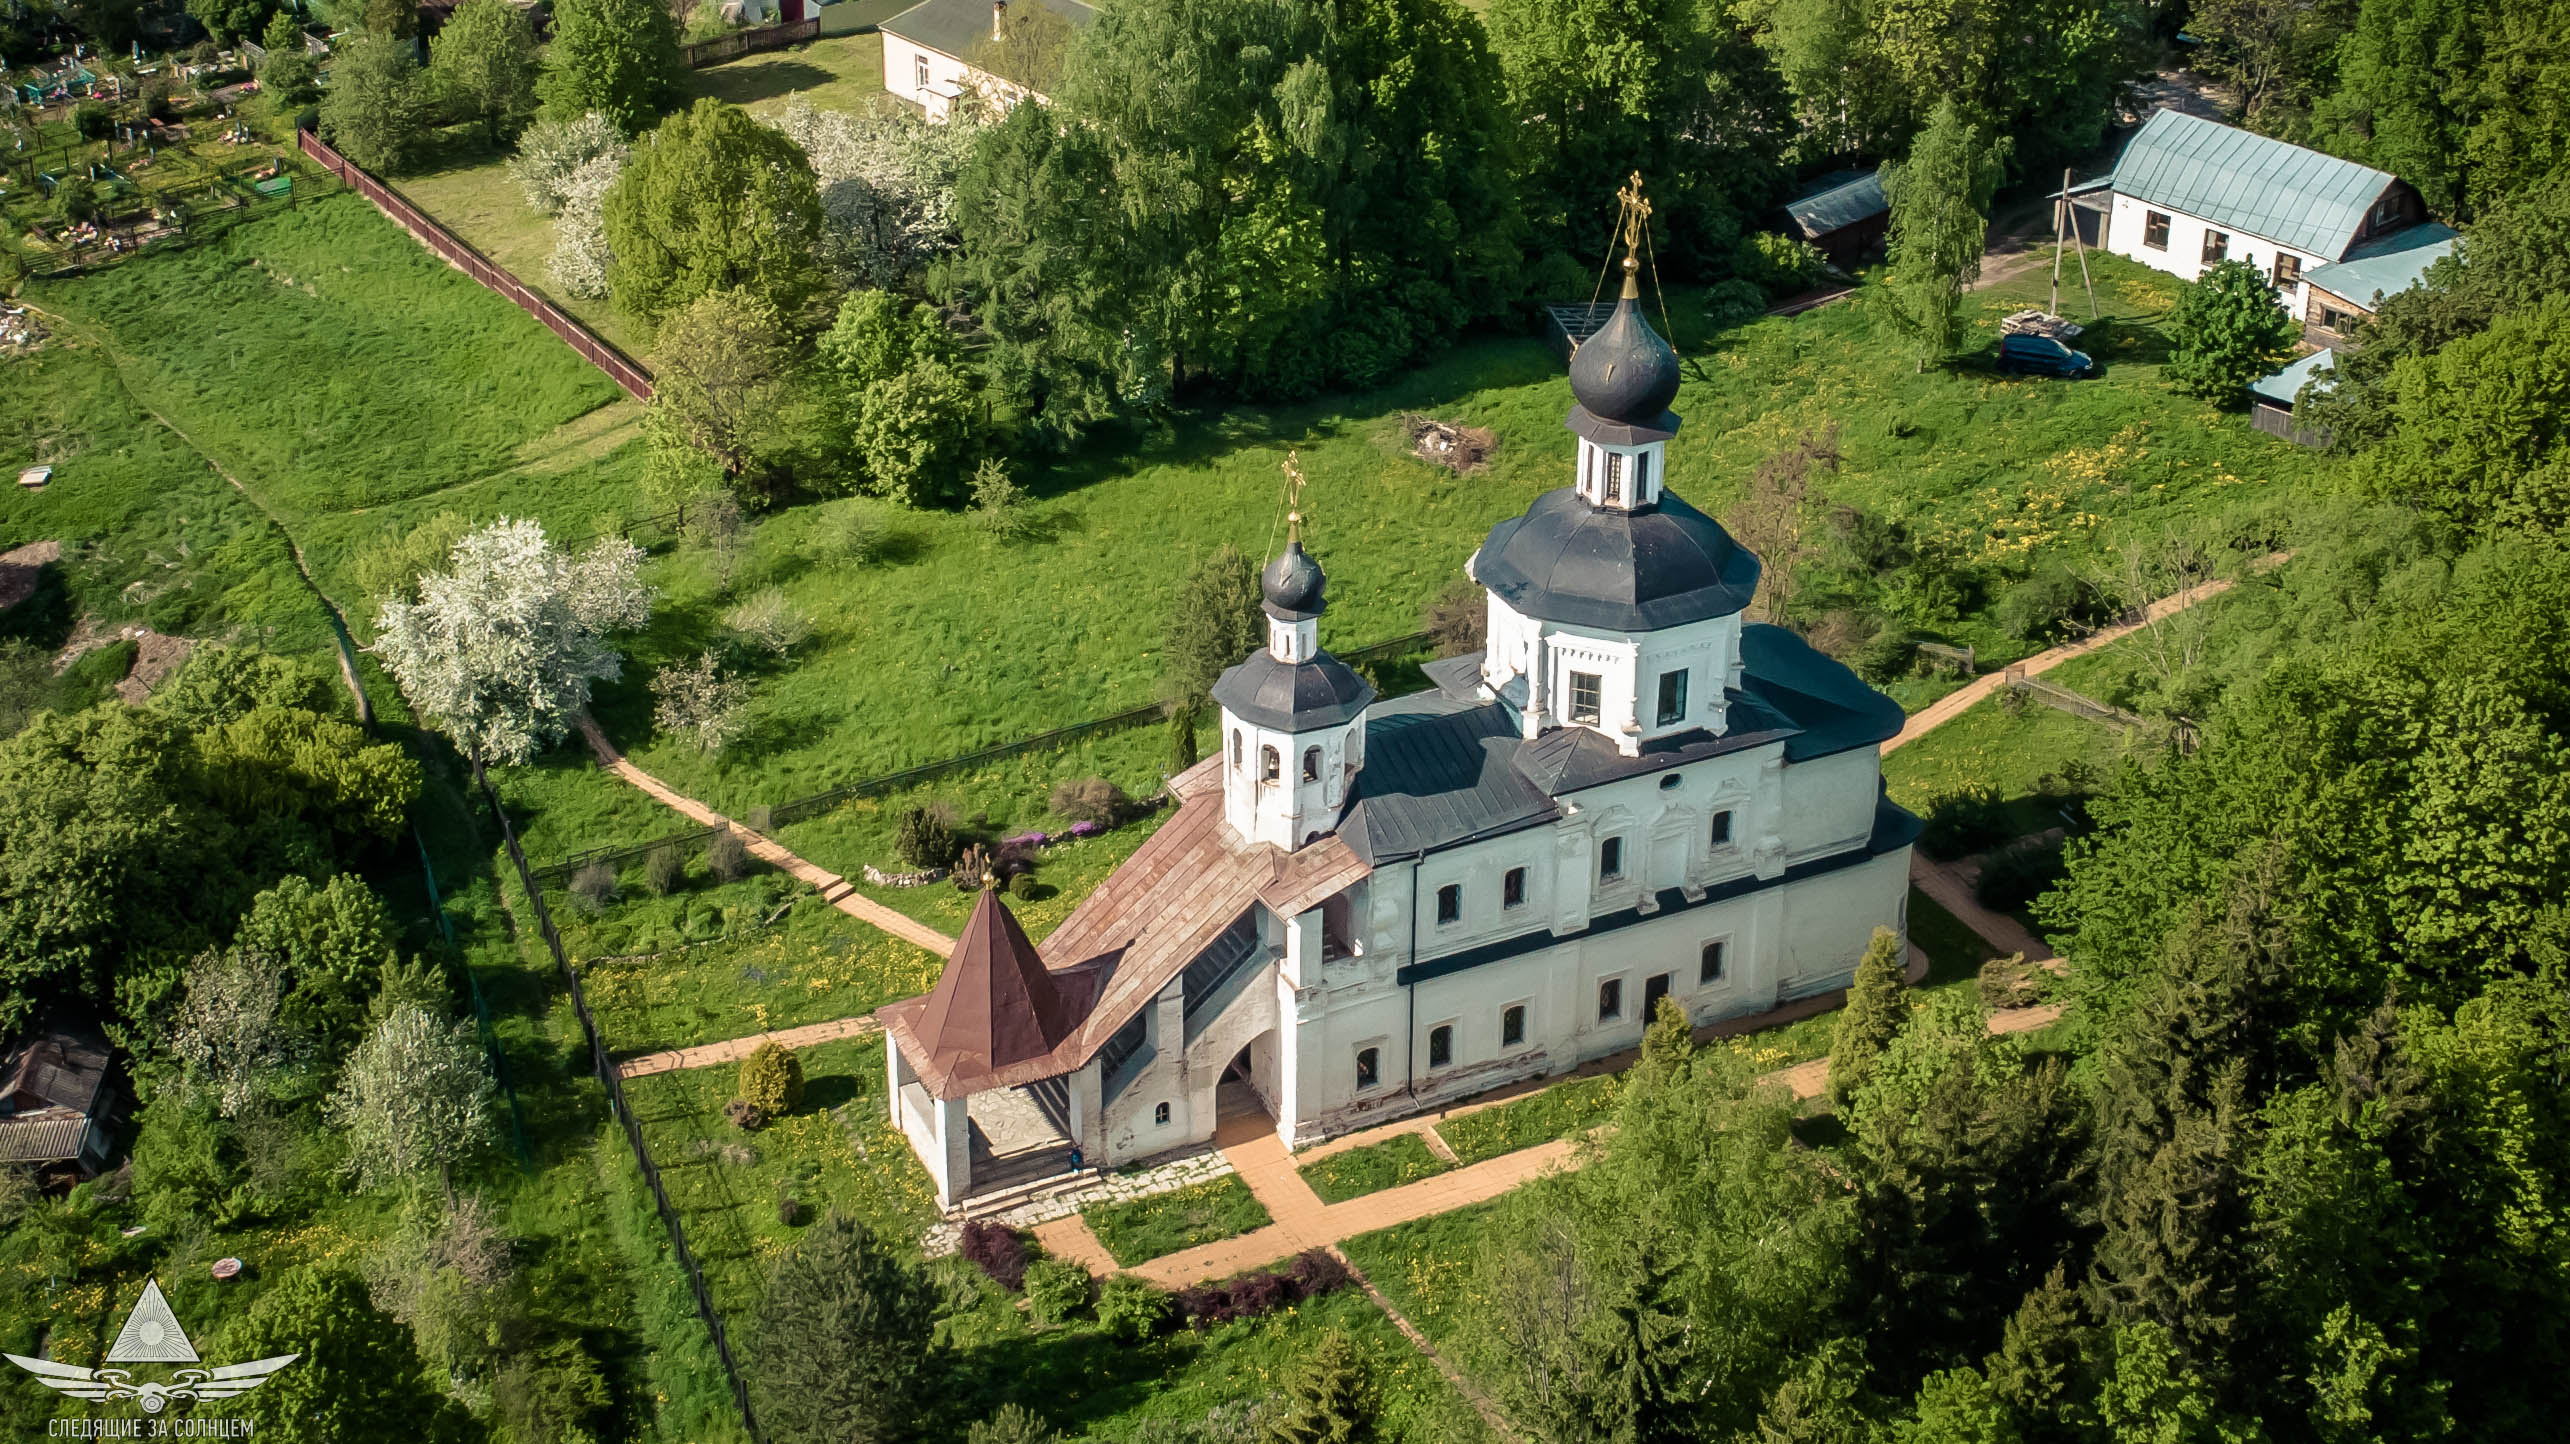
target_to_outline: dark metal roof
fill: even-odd
[[[1303,550],[1299,540],[1289,540],[1287,547],[1264,571],[1261,581],[1263,608],[1269,615],[1286,620],[1301,620],[1319,616],[1324,607],[1325,575],[1316,560]]]
[[[1898,703],[1867,685],[1847,667],[1815,649],[1790,630],[1766,624],[1750,624],[1741,630],[1745,693],[1787,720],[1798,732],[1786,744],[1785,755],[1789,763],[1803,761],[1885,741],[1899,733],[1907,718]]]
[[[1287,732],[1302,732],[1343,723],[1359,715],[1375,697],[1374,687],[1324,650],[1304,664],[1286,664],[1264,649],[1223,673],[1210,690],[1214,700],[1236,716],[1255,725]]]
[[[1603,419],[1641,425],[1653,424],[1667,412],[1681,384],[1679,362],[1673,350],[1646,322],[1628,274],[1626,291],[1603,327],[1577,347],[1568,369],[1575,398],[1591,413]]]
[[[1539,825],[1559,816],[1557,806],[1510,764],[1521,744],[1512,717],[1497,704],[1475,704],[1459,709],[1444,694],[1431,691],[1384,704],[1367,721],[1365,766],[1358,775],[1356,794],[1340,824],[1338,836],[1369,864]]]
[[[1645,742],[1637,755],[1626,756],[1604,735],[1586,727],[1558,728],[1519,748],[1513,765],[1532,785],[1555,797],[1639,775],[1663,771],[1692,762],[1793,737],[1797,730],[1785,719],[1754,707],[1746,710],[1734,706],[1731,729],[1719,736],[1702,727]]]
[[[1606,420],[1595,415],[1582,405],[1575,405],[1565,417],[1565,428],[1597,444],[1611,446],[1630,446],[1673,438],[1680,424],[1680,419],[1675,412],[1664,412],[1648,425]]]
[[[991,41],[993,24],[992,5],[986,0],[926,0],[880,23],[880,30],[959,60],[975,64]],[[1077,29],[1086,27],[1096,16],[1095,8],[1078,0],[1019,0],[1019,3],[1040,3]],[[1023,77],[1003,76],[1008,79],[1023,81]]]
[[[1568,487],[1540,496],[1522,516],[1498,523],[1475,556],[1472,575],[1521,614],[1557,622],[1624,632],[1650,631],[1737,613],[1749,605],[1760,574],[1760,563],[1717,523],[1665,488],[1656,504],[1628,512],[1592,505]]]

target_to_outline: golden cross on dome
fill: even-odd
[[[1287,477],[1286,496],[1288,506],[1289,540],[1299,543],[1301,522],[1300,501],[1307,482],[1299,466],[1298,450],[1289,449],[1288,456],[1281,468]]]
[[[1627,253],[1623,265],[1625,274],[1624,294],[1629,297],[1638,295],[1637,277],[1639,252],[1645,239],[1645,227],[1653,208],[1643,193],[1641,174],[1636,170],[1630,173],[1627,183],[1617,194],[1621,212],[1619,226]]]

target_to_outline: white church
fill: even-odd
[[[1429,664],[1433,690],[1387,699],[1318,645],[1326,578],[1298,534],[1261,577],[1269,643],[1219,679],[1220,748],[1174,781],[1175,815],[1038,947],[988,890],[933,991],[883,1008],[892,1111],[950,1207],[1070,1166],[1109,1167],[1212,1140],[1218,1120],[1254,1111],[1291,1148],[1634,1047],[1663,996],[1700,1025],[1846,985],[1875,927],[1904,931],[1910,851],[1920,823],[1883,795],[1878,750],[1904,723],[1900,707],[1782,627],[1744,622],[1761,563],[1667,485],[1679,360],[1643,318],[1629,255],[1621,302],[1572,358],[1574,480],[1493,529],[1467,566],[1489,599],[1486,651]]]

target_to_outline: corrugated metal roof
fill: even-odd
[[[2249,388],[2254,395],[2279,405],[2291,406],[2304,385],[2316,374],[2334,367],[2335,353],[2322,348],[2291,363],[2278,372],[2253,382]]]
[[[2114,177],[2115,192],[2331,260],[2343,258],[2374,203],[2396,178],[2359,164],[2237,128],[2163,109],[2134,136],[2118,161]]]
[[[880,30],[967,63],[975,63],[975,57],[991,39],[993,16],[989,0],[926,0],[881,23]],[[1021,0],[1021,3],[1041,3],[1076,28],[1083,28],[1095,18],[1095,9],[1081,0]]]
[[[65,1162],[78,1159],[91,1126],[88,1119],[73,1109],[49,1109],[39,1112],[0,1120],[0,1162],[23,1163]]]
[[[2397,294],[2415,285],[2436,260],[2451,253],[2458,232],[2437,222],[2421,223],[2351,249],[2342,260],[2304,272],[2304,281],[2369,308],[2382,297]]]
[[[1785,205],[1788,215],[1808,237],[1817,237],[1886,213],[1889,207],[1877,172],[1850,170],[1830,174],[1814,180]]]

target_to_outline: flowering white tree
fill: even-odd
[[[188,970],[186,997],[173,1023],[168,1045],[190,1078],[212,1090],[219,1115],[235,1118],[248,1108],[287,1051],[278,1016],[282,995],[281,970],[272,958],[235,951],[203,954]]]
[[[519,139],[519,154],[508,162],[509,173],[524,191],[531,207],[548,216],[560,215],[570,195],[572,178],[602,158],[610,158],[620,165],[629,147],[615,124],[593,110],[577,118],[541,120],[530,126]]]
[[[382,599],[375,650],[422,714],[477,761],[519,763],[564,735],[588,703],[591,682],[621,675],[621,656],[603,640],[607,633],[640,627],[649,616],[652,594],[637,578],[640,550],[621,538],[605,537],[575,558],[549,544],[537,522],[503,520],[468,534],[454,546],[449,570],[422,575],[417,603]]]
[[[846,283],[880,288],[893,285],[918,267],[956,247],[954,185],[985,123],[976,109],[961,110],[945,124],[932,124],[905,110],[850,112],[817,109],[798,99],[773,123],[802,149],[814,168],[827,221],[824,254]]]
[[[555,219],[555,247],[548,259],[548,273],[568,294],[587,299],[604,298],[608,293],[608,277],[612,261],[604,217],[604,199],[623,170],[625,157],[621,151],[596,157],[564,179],[562,207]]]
[[[350,1053],[339,1091],[327,1102],[326,1113],[350,1145],[345,1169],[364,1187],[413,1184],[434,1174],[451,1198],[453,1170],[487,1151],[495,1139],[496,1091],[469,1022],[446,1023],[416,1003],[394,1007]]]

